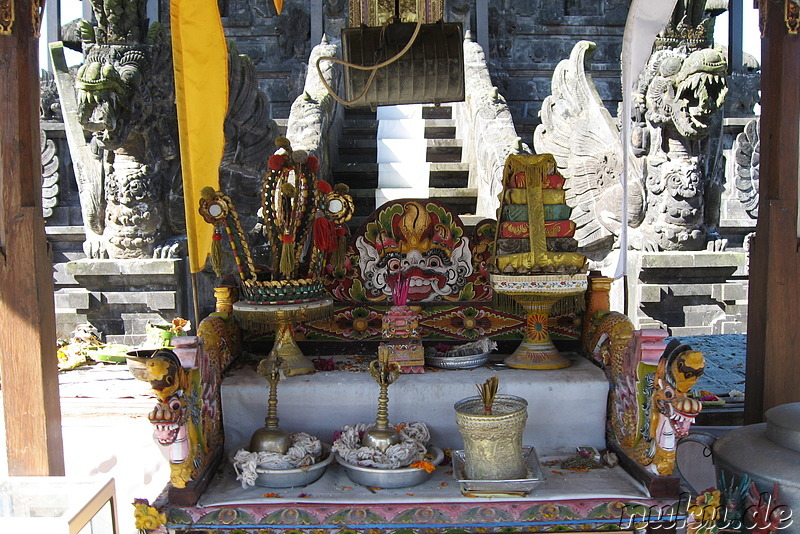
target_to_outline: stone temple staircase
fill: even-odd
[[[466,227],[474,225],[477,219],[474,215],[477,201],[477,189],[469,187],[469,165],[462,161],[462,142],[457,137],[452,105],[422,107],[422,116],[425,122],[424,134],[427,146],[427,160],[430,164],[430,173],[428,197],[443,202],[460,215]],[[355,214],[350,227],[358,227],[376,208],[376,191],[378,187],[377,136],[378,122],[375,112],[368,109],[345,109],[339,140],[338,161],[332,167],[333,182],[349,184],[355,205]]]

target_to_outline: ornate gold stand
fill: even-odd
[[[314,369],[313,363],[303,355],[294,339],[294,325],[301,322],[317,320],[330,316],[333,300],[327,297],[317,300],[295,304],[261,304],[238,302],[233,304],[234,315],[242,327],[251,332],[268,334],[275,333],[274,344],[268,358],[282,358],[288,367],[287,375],[291,376],[311,373]]]
[[[494,291],[508,295],[524,308],[527,316],[525,337],[515,352],[504,360],[509,367],[515,368],[544,370],[565,368],[571,365],[571,361],[561,355],[552,342],[547,323],[552,306],[563,297],[579,295],[585,292],[587,285],[587,274],[570,275],[491,275],[491,281]]]
[[[397,431],[389,425],[388,412],[388,386],[395,382],[401,373],[400,365],[396,362],[389,362],[387,357],[379,357],[379,359],[371,362],[369,370],[372,377],[379,385],[380,389],[375,426],[367,430],[362,439],[362,446],[372,447],[384,452],[389,446],[399,443],[401,439]]]
[[[251,438],[249,452],[275,452],[284,455],[291,446],[292,442],[289,433],[279,428],[279,419],[277,415],[277,385],[280,379],[281,372],[286,370],[283,358],[271,356],[262,360],[258,367],[257,372],[266,379],[269,384],[269,391],[267,417],[265,419],[265,426],[255,431]]]

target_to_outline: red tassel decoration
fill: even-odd
[[[329,220],[323,216],[315,218],[313,225],[313,238],[314,246],[318,249],[329,253],[337,249],[336,229],[334,224]]]
[[[219,227],[215,227],[212,236],[211,259],[212,268],[218,278],[221,278],[223,274],[223,264],[222,239],[222,229]]]

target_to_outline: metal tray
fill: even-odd
[[[429,479],[433,475],[421,468],[382,469],[360,466],[346,462],[337,453],[336,458],[338,463],[344,468],[349,478],[356,483],[369,487],[388,489],[410,487],[418,485]],[[429,462],[437,467],[444,458],[444,453],[440,448],[429,445],[428,453],[434,457]]]
[[[465,452],[461,450],[452,450],[453,475],[460,484],[462,493],[473,495],[509,495],[522,496],[526,495],[543,482],[545,478],[541,470],[536,452],[533,447],[525,446],[523,450],[523,456],[528,469],[527,478],[520,479],[498,480],[471,480],[466,478],[465,467]]]
[[[277,488],[300,487],[310,484],[321,478],[328,466],[333,461],[334,457],[330,450],[330,444],[322,443],[323,450],[322,457],[317,463],[305,467],[289,469],[268,469],[256,468],[257,477],[255,485],[270,488]]]
[[[472,369],[483,366],[489,359],[490,351],[483,353],[464,356],[425,356],[425,363],[436,368],[447,369]]]

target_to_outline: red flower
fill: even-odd
[[[317,189],[323,194],[327,194],[331,192],[332,191],[332,187],[331,186],[328,182],[323,180],[319,180],[316,185]]]
[[[313,156],[309,156],[306,162],[306,166],[307,166],[310,172],[315,173],[319,171],[320,167],[319,161],[317,157]]]
[[[277,154],[269,157],[268,164],[269,168],[274,171],[278,171],[282,169],[285,163],[285,156]]]

